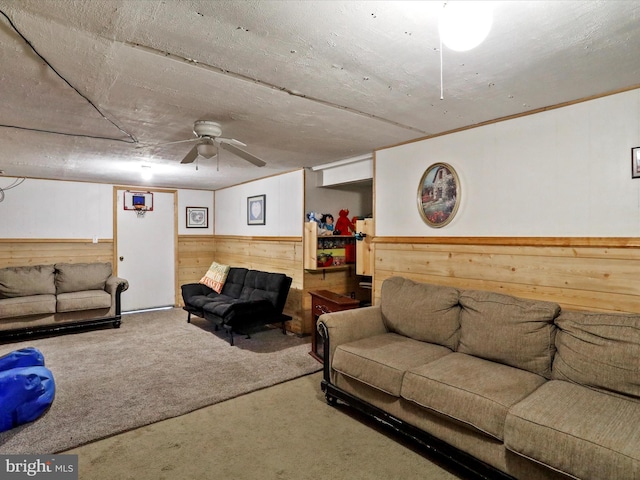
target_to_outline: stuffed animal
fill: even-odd
[[[322,216],[320,224],[321,228],[325,229],[327,231],[332,232],[329,234],[334,234],[334,219],[333,215],[327,213]]]
[[[356,230],[351,220],[348,217],[349,213],[349,209],[343,209],[339,211],[339,217],[337,221],[335,226],[334,233],[341,235],[349,235]]]
[[[307,221],[313,221],[319,223],[320,223],[320,219],[318,218],[317,213],[313,212],[310,212],[306,215]]]

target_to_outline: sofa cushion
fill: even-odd
[[[56,312],[56,296],[52,294],[40,295],[27,296],[4,299],[0,300],[0,319],[6,319],[31,315],[48,314],[52,314]]]
[[[278,303],[284,285],[287,279],[286,275],[279,273],[273,273],[253,270],[249,270],[246,275],[241,293],[239,299],[244,302],[262,300],[267,300],[272,304],[274,308],[278,308]]]
[[[419,341],[393,333],[380,334],[337,346],[333,358],[332,368],[345,375],[394,396],[399,397],[403,379],[406,370],[432,361],[452,353],[448,348]]]
[[[112,300],[110,294],[103,290],[87,290],[85,291],[64,293],[57,295],[57,312],[66,312],[88,310],[106,308],[110,308]]]
[[[249,270],[245,268],[231,267],[228,274],[224,285],[221,293],[229,297],[234,298],[239,298],[243,288],[246,276]]]
[[[208,270],[199,282],[207,286],[217,293],[220,293],[225,283],[230,269],[229,265],[220,264],[214,261],[210,266]]]
[[[460,318],[461,327],[458,351],[513,366],[550,378],[553,358],[555,351],[555,341],[556,327],[553,322],[561,310],[558,304],[549,302],[530,300],[487,291],[465,290],[460,293],[460,303],[462,307]]]
[[[112,268],[110,263],[79,263],[75,264],[65,263],[59,263],[55,265],[55,285],[57,294],[90,290],[104,290],[107,279],[112,275]]]
[[[0,298],[11,298],[36,295],[42,295],[55,294],[56,290],[54,280],[54,265],[38,265],[36,266],[10,267],[0,269]]]
[[[563,381],[551,380],[513,407],[508,413],[505,426],[505,446],[512,451],[579,478],[607,479],[640,478],[640,402],[607,394]]]
[[[207,318],[210,316],[215,317],[221,321],[225,320],[228,315],[232,313],[232,306],[240,300],[229,297],[226,297],[226,299],[223,299],[217,296],[214,300],[204,304],[202,308],[204,313]]]
[[[392,277],[384,280],[381,291],[381,304],[383,319],[388,330],[417,340],[439,344],[455,350],[458,342],[460,325],[459,320],[460,308],[458,302],[459,292],[454,288],[423,283],[419,283],[402,277]]]
[[[401,392],[403,398],[469,425],[499,440],[503,440],[504,424],[509,408],[534,391],[546,381],[543,377],[520,369],[459,353],[452,353],[433,362],[408,370],[405,375]]]
[[[194,295],[188,298],[188,305],[196,309],[202,309],[204,305],[215,300],[217,297],[219,295],[214,293],[209,295]]]
[[[233,303],[238,301],[238,299],[224,294],[211,294],[205,297],[208,300],[205,300],[203,306],[210,303],[214,304],[219,303],[221,304],[226,303]],[[200,297],[194,297],[197,305],[201,299]]]
[[[557,353],[553,363],[553,378],[561,380],[565,380],[604,390],[616,392],[640,399],[640,315],[632,314],[611,314],[588,312],[564,311],[555,321],[559,328],[556,338]]]

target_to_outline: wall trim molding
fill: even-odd
[[[93,239],[89,238],[88,239],[66,238],[1,238],[0,243],[93,243]],[[113,239],[99,238],[97,243],[113,243]]]
[[[449,237],[379,236],[371,238],[374,243],[387,244],[445,244],[468,245],[517,246],[543,246],[566,247],[606,247],[629,248],[640,248],[640,237]],[[193,235],[185,234],[178,237],[185,239],[201,239],[205,240],[218,239],[261,241],[286,241],[299,242],[303,241],[303,236],[247,236],[225,235]],[[84,239],[72,238],[0,238],[0,243],[94,243],[91,238]],[[107,238],[100,238],[97,243],[113,243],[113,239]]]
[[[199,234],[201,235],[195,234],[179,234],[178,237],[182,239],[201,239],[210,240],[214,238],[214,234]]]
[[[443,244],[468,245],[513,246],[561,247],[604,247],[627,248],[640,248],[640,237],[403,237],[387,236],[371,238],[374,243],[385,244]]]
[[[234,240],[257,241],[272,241],[276,242],[281,241],[302,242],[303,238],[302,236],[252,236],[230,235],[214,235],[213,238],[223,240]]]

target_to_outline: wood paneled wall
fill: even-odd
[[[490,290],[528,298],[559,302],[563,308],[640,313],[640,284],[637,280],[640,269],[640,238],[541,238],[375,237],[374,242],[375,267],[373,301],[378,304],[382,282],[390,276],[399,275],[421,281],[464,288]],[[311,333],[310,299],[309,291],[324,289],[346,294],[357,290],[358,277],[352,269],[312,273],[303,270],[302,238],[292,238],[208,236],[178,236],[178,285],[198,281],[213,260],[236,266],[283,273],[292,277],[293,281],[285,311],[294,318],[288,327],[295,334]],[[0,239],[0,267],[62,263],[112,262],[114,246],[112,239],[101,239],[96,245],[89,239]]]
[[[178,270],[176,273],[177,279],[177,289],[180,290],[180,286],[184,284],[198,282],[206,272],[208,268],[215,259],[215,237],[211,236],[197,235],[180,235],[178,238],[177,258]],[[177,305],[183,306],[181,291],[176,291]]]
[[[303,267],[303,246],[302,237],[255,237],[233,236],[215,236],[215,261],[233,266],[278,273],[283,273],[292,278],[292,284],[284,311],[294,319],[287,324],[288,329],[296,334],[309,333],[304,330],[305,317],[303,316],[302,303],[304,282]]]
[[[342,270],[312,273],[303,270],[303,239],[299,237],[255,237],[215,236],[215,260],[221,263],[264,271],[283,273],[292,278],[292,284],[285,308],[285,313],[292,316],[293,320],[287,324],[288,330],[299,335],[310,334],[312,330],[311,309],[311,298],[308,291],[326,289],[345,294],[358,290],[358,281],[353,267]]]
[[[374,302],[379,303],[382,282],[391,275],[403,276],[419,281],[464,288],[489,290],[527,298],[553,301],[568,309],[626,312],[640,313],[640,284],[637,280],[640,269],[640,238],[521,238],[397,237],[376,237],[374,241],[375,257]]]
[[[16,266],[42,265],[60,263],[73,263],[112,262],[114,246],[112,239],[100,239],[98,243],[92,243],[92,239],[0,239],[0,268]]]
[[[199,281],[213,260],[230,265],[286,274],[293,279],[290,293],[284,311],[294,318],[287,327],[293,332],[298,334],[309,333],[310,328],[302,306],[304,275],[302,263],[302,237],[246,237],[179,235],[177,248],[178,262],[176,300],[178,305],[182,307],[182,298],[179,289],[180,285]],[[95,245],[91,239],[0,239],[0,267],[64,263],[112,262],[114,257],[114,240],[101,240]]]

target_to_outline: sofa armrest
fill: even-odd
[[[376,335],[386,333],[387,329],[383,321],[381,310],[380,306],[366,307],[324,314],[319,317],[317,326],[318,330],[328,344],[329,349],[328,358],[325,356],[325,365],[331,365],[334,352],[339,345]]]
[[[189,299],[195,296],[204,295],[208,295],[214,292],[211,288],[203,284],[199,283],[191,283],[187,284],[183,284],[181,287],[182,297],[185,304],[189,304]]]
[[[111,306],[109,316],[121,317],[121,293],[129,288],[129,284],[127,280],[116,276],[111,275],[107,280],[105,284],[105,291],[111,295]]]
[[[114,276],[110,276],[107,280],[105,286],[105,291],[113,296],[120,285],[120,293],[128,289],[129,285],[128,281],[122,278]]]

